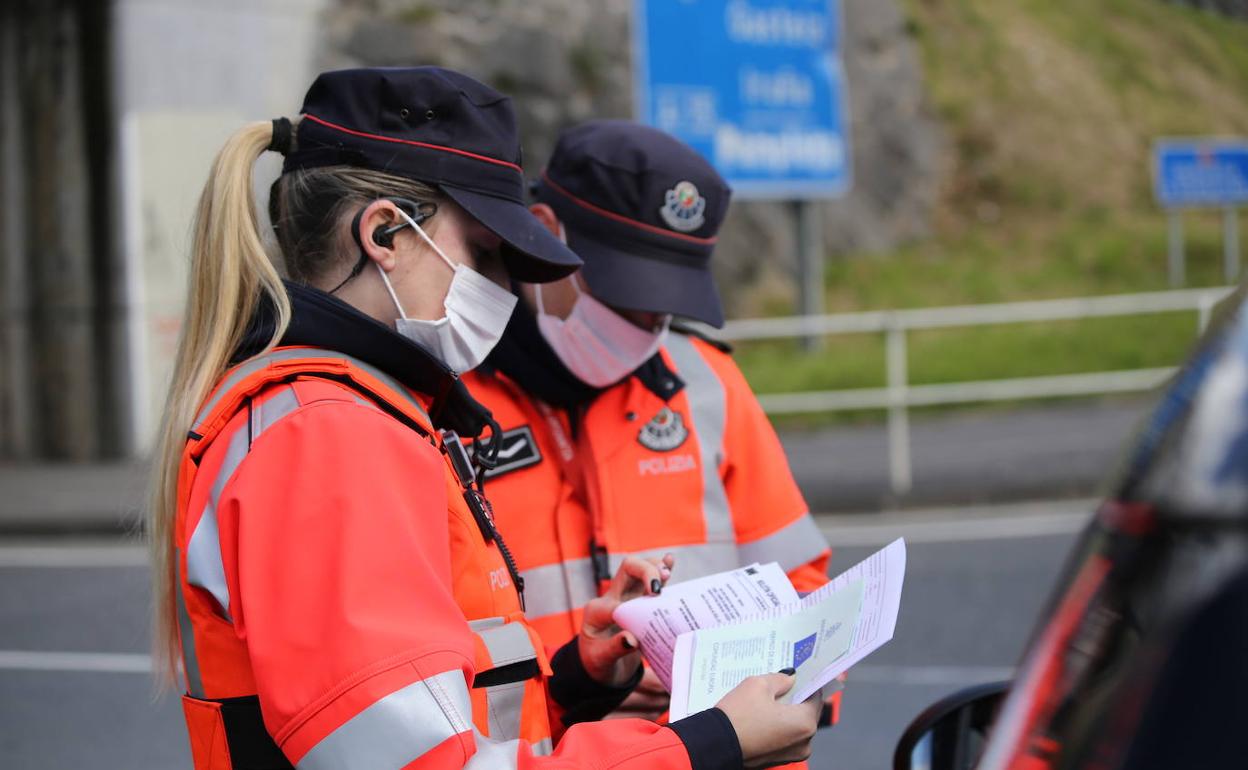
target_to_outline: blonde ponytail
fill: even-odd
[[[173,539],[180,460],[196,413],[226,369],[263,297],[275,310],[276,326],[268,347],[275,345],[286,330],[291,315],[290,304],[279,275],[264,250],[255,209],[252,173],[255,161],[271,143],[273,130],[271,122],[259,122],[247,125],[232,136],[218,154],[200,198],[195,217],[188,299],[171,383],[158,438],[147,519],[155,610],[155,659],[165,685],[175,682],[178,658],[175,593],[179,589]]]

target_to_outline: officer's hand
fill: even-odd
[[[609,714],[604,718],[641,718],[650,721],[655,721],[670,708],[670,695],[657,676],[651,668],[646,668],[641,681],[636,688],[614,712]]]
[[[621,630],[614,622],[612,614],[621,603],[640,596],[657,594],[670,577],[675,558],[669,554],[660,559],[626,558],[611,583],[605,594],[589,602],[585,608],[578,644],[579,653],[585,669],[594,680],[606,685],[617,686],[624,684],[633,676],[640,661],[639,644],[631,632]]]
[[[748,677],[716,704],[729,718],[737,734],[747,768],[766,767],[809,759],[811,752],[811,741],[815,734],[823,703],[821,693],[817,693],[803,703],[797,704],[782,703],[777,700],[793,687],[797,677],[782,673]]]

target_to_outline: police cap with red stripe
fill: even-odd
[[[665,313],[693,318],[718,327],[723,325],[723,309],[710,272],[710,261],[720,225],[728,209],[731,191],[727,183],[698,152],[665,132],[626,120],[597,120],[563,131],[546,169],[534,186],[535,199],[552,207],[564,225],[569,246],[585,261],[581,273],[596,299],[620,309]]]
[[[530,214],[525,205],[519,134],[511,99],[467,76],[438,66],[402,68],[368,68],[333,71],[319,75],[306,94],[295,146],[286,156],[282,172],[339,164],[367,168],[425,182],[436,187],[504,241],[503,257],[513,278],[536,282],[555,280],[579,268],[581,261]]]

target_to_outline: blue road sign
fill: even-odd
[[[675,135],[704,154],[733,187],[738,198],[806,198],[838,196],[848,190],[851,172],[846,87],[841,56],[842,29],[839,0],[634,0],[634,86],[638,119]]]
[[[1248,204],[1248,139],[1191,139],[1158,141],[1154,151],[1154,192],[1159,203],[1165,208],[1198,207],[1224,207]]]

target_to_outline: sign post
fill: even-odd
[[[822,220],[817,203],[810,200],[796,200],[793,205],[796,228],[798,295],[799,314],[804,315],[819,315],[823,313],[824,273]],[[801,338],[803,346],[807,351],[821,348],[821,338],[812,335]]]
[[[1185,282],[1185,251],[1182,219],[1180,210],[1173,209],[1168,212],[1168,274],[1169,282],[1172,287],[1182,286]]]
[[[1223,210],[1224,254],[1224,273],[1228,284],[1237,282],[1240,269],[1240,254],[1238,230],[1238,212],[1234,207],[1228,206]]]
[[[1169,212],[1169,276],[1172,287],[1184,283],[1185,271],[1181,211],[1186,208],[1221,208],[1223,212],[1224,278],[1228,284],[1238,280],[1240,268],[1237,207],[1248,205],[1248,139],[1172,139],[1157,142],[1154,149],[1154,192],[1159,204]]]
[[[841,53],[843,31],[839,0],[634,0],[634,89],[637,119],[674,135],[701,152],[728,181],[738,199],[793,200],[798,248],[799,308],[804,315],[823,312],[823,250],[818,207],[812,201],[842,196],[850,185],[851,165],[848,137],[847,95]]]

